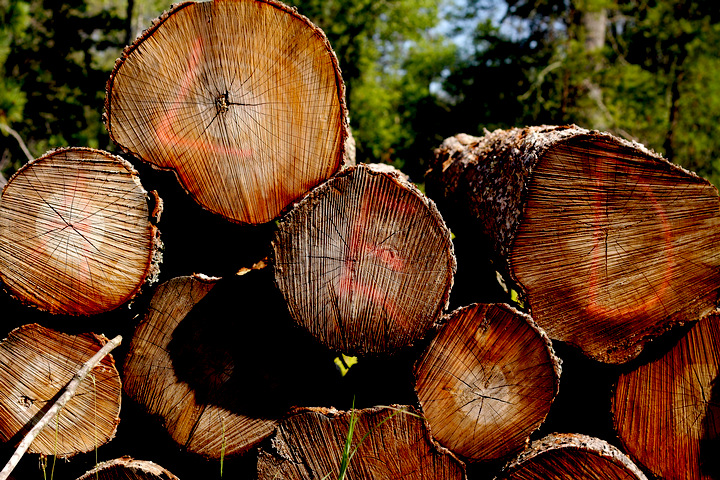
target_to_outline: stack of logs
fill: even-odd
[[[714,455],[720,430],[720,403],[715,382],[720,369],[720,316],[714,313],[720,284],[720,199],[714,186],[638,144],[575,126],[543,126],[450,137],[437,149],[425,180],[428,197],[396,170],[379,165],[355,165],[339,64],[324,34],[299,12],[273,0],[219,0],[175,5],[123,52],[107,83],[105,124],[123,156],[86,148],[57,149],[27,164],[8,181],[0,200],[0,281],[9,295],[1,300],[7,337],[0,345],[0,439],[13,448],[51,407],[83,363],[108,340],[90,330],[125,334],[120,373],[112,356],[105,357],[29,447],[42,458],[77,456],[84,473],[73,478],[142,479],[210,477],[240,463],[257,478],[469,479],[697,479],[720,478]],[[171,472],[152,462],[163,456],[154,438],[170,439],[180,456],[211,459],[210,463],[172,465]],[[608,417],[605,431],[566,421],[576,414]],[[350,356],[360,357],[344,378],[336,371],[333,356],[345,373]],[[96,455],[121,450],[115,459],[99,463]],[[600,392],[602,411],[593,411],[592,392]],[[121,390],[129,412],[120,423]],[[161,191],[146,191],[139,178]]]

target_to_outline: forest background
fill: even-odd
[[[720,6],[713,0],[313,0],[288,1],[324,30],[338,56],[347,90],[350,121],[357,143],[357,161],[393,163],[420,183],[432,150],[446,137],[460,132],[481,136],[483,130],[527,125],[575,123],[586,128],[603,130],[640,142],[720,186]],[[12,131],[25,141],[33,158],[53,147],[86,146],[116,151],[101,122],[106,81],[120,51],[171,4],[166,0],[0,0],[0,168],[6,178],[28,160]]]

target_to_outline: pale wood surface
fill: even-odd
[[[179,4],[156,21],[119,59],[107,85],[106,124],[111,136],[123,149],[160,168],[174,170],[181,184],[197,202],[207,209],[235,222],[257,224],[272,220],[303,194],[338,170],[344,161],[348,131],[343,84],[336,58],[323,32],[293,9],[273,0],[223,0],[219,1]]]
[[[415,367],[416,389],[423,411],[435,439],[453,452],[473,461],[493,461],[517,452],[524,448],[530,436],[543,422],[558,391],[560,376],[560,361],[554,354],[548,337],[529,317],[506,305],[479,305],[475,304],[452,312]]]
[[[178,480],[178,478],[166,469],[150,461],[142,460],[138,460],[128,457],[124,457],[100,463],[76,480]]]
[[[159,200],[144,190],[135,171],[128,162],[102,151],[83,148],[71,148],[53,151],[25,165],[11,179],[4,189],[0,201],[0,279],[13,295],[23,302],[52,313],[79,315],[89,315],[112,310],[132,299],[146,282],[152,281],[158,273],[160,241],[155,223],[160,212],[149,204],[161,205]]]

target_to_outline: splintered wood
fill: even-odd
[[[535,441],[515,459],[510,462],[496,478],[496,480],[646,480],[646,476],[630,459],[619,450],[601,439],[578,434],[553,434]]]
[[[368,166],[360,165],[347,169],[316,189],[301,202],[281,221],[274,242],[276,281],[286,300],[293,318],[322,343],[335,350],[350,354],[390,352],[409,345],[424,335],[439,318],[447,304],[455,267],[450,234],[433,203],[412,186],[393,174],[377,171]]]
[[[412,480],[431,479],[436,480],[465,479],[465,466],[448,452],[437,447],[431,439],[422,420],[411,407],[376,407],[376,408],[343,412],[326,409],[308,409],[288,418],[280,424],[272,442],[273,452],[262,451],[258,460],[258,480],[284,479],[305,480],[328,478],[338,479],[343,461],[343,451],[352,425],[353,430],[350,451],[353,455],[347,463],[346,478],[351,480],[403,479]]]
[[[720,203],[717,191],[709,182],[672,164],[638,144],[627,142],[607,134],[572,127],[535,127],[492,132],[480,139],[463,135],[447,139],[439,149],[427,178],[428,191],[441,207],[457,213],[455,220],[471,222],[493,241],[495,253],[505,260],[509,275],[521,286],[533,318],[552,338],[575,345],[592,358],[609,363],[621,363],[636,357],[648,341],[678,324],[696,320],[715,308],[720,280]]]
[[[27,164],[14,175],[4,189],[0,202],[0,279],[17,299],[49,312],[77,315],[89,315],[111,310],[127,302],[135,296],[146,281],[150,281],[158,274],[159,252],[159,238],[155,223],[159,214],[159,199],[153,198],[157,210],[150,211],[148,193],[143,189],[132,166],[120,158],[101,151],[81,148],[57,150]]]
[[[473,461],[489,461],[502,458],[524,448],[531,433],[537,429],[546,417],[559,386],[560,362],[553,352],[549,339],[534,323],[531,318],[505,305],[473,305],[454,311],[419,361],[415,372],[418,397],[434,438],[453,452]]]
[[[336,58],[323,32],[293,9],[273,0],[226,0],[179,4],[155,22],[119,59],[108,82],[105,120],[112,139],[125,150],[160,168],[173,170],[188,193],[205,208],[235,222],[257,224],[270,221],[306,192],[336,172],[342,164],[348,132],[343,84]]]
[[[120,458],[101,463],[76,480],[179,480],[177,477],[164,468],[150,461],[136,460],[129,457]]]
[[[46,410],[50,408],[83,364],[100,350],[106,339],[93,334],[69,335],[32,324],[15,329],[0,345],[0,440],[16,445],[33,426]],[[48,424],[30,445],[29,452],[65,457],[93,450],[113,438],[118,424],[121,398],[121,382],[112,357],[108,355],[91,372],[55,419]]]
[[[690,331],[662,356],[620,376],[613,399],[613,417],[618,436],[629,453],[654,474],[667,480],[707,480],[720,477],[720,465],[717,454],[720,443],[720,393],[717,381],[720,370],[720,315],[712,314],[694,325]]]

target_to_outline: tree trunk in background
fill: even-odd
[[[96,353],[107,340],[103,337],[92,334],[70,335],[54,331],[35,324],[29,324],[14,330],[0,345],[0,390],[3,394],[0,398],[0,440],[13,445],[18,443],[53,404],[82,365]],[[121,396],[121,382],[112,357],[108,355],[91,372],[54,420],[49,423],[30,445],[29,452],[64,458],[91,451],[104,444],[114,437],[119,420]]]
[[[480,139],[463,135],[447,139],[437,151],[426,180],[428,194],[437,201],[453,229],[476,228],[480,234],[489,237],[512,279],[520,285],[534,320],[554,339],[575,345],[594,360],[619,364],[635,357],[647,342],[675,325],[697,320],[715,308],[720,280],[720,202],[716,189],[703,179],[668,162],[638,144],[572,126],[568,127],[535,127],[492,132]]]
[[[360,165],[346,170],[316,189],[301,202],[280,222],[274,243],[276,281],[295,320],[327,347],[348,354],[391,352],[410,345],[425,334],[440,317],[447,306],[455,265],[450,234],[433,203],[414,187],[395,174]]]
[[[149,194],[143,189],[135,171],[128,162],[102,151],[83,148],[73,148],[53,151],[21,168],[10,180],[3,191],[0,207],[0,278],[13,295],[21,301],[48,312],[78,315],[89,315],[112,310],[130,301],[145,283],[153,281],[158,272],[160,242],[156,226],[162,206],[154,191]]]
[[[455,453],[473,461],[491,461],[503,458],[524,448],[529,437],[543,422],[558,391],[560,376],[560,360],[554,355],[550,341],[529,317],[505,305],[476,305],[458,309],[449,316],[442,328],[418,362],[415,369],[416,388],[424,416],[438,442]]]
[[[666,480],[707,480],[719,477],[720,469],[717,454],[720,441],[720,392],[717,380],[720,373],[720,315],[712,314],[696,323],[686,335],[661,357],[650,361],[619,377],[613,400],[613,419],[620,440],[629,454],[654,474]]]
[[[76,480],[178,480],[180,479],[162,467],[150,461],[136,460],[129,457],[120,458],[101,463]]]
[[[431,438],[423,421],[410,406],[392,406],[342,412],[332,409],[304,409],[280,423],[272,442],[272,452],[261,451],[258,461],[258,480],[267,480],[282,478],[298,480],[327,478],[340,479],[343,450],[346,446],[351,428],[353,433],[349,443],[349,452],[354,454],[347,464],[347,480],[410,479],[465,479],[465,466],[448,452],[436,446]]]
[[[633,462],[619,450],[603,440],[579,434],[553,434],[534,442],[514,460],[509,463],[495,480],[646,480],[645,476]]]
[[[230,2],[189,2],[178,5],[164,15],[126,50],[113,71],[107,85],[105,122],[112,139],[125,150],[160,168],[173,170],[186,191],[203,207],[235,223],[261,224],[272,220],[306,192],[335,173],[344,161],[348,129],[343,84],[335,56],[323,33],[293,9],[272,1],[245,0]]]
[[[580,12],[580,22],[584,39],[583,43],[587,70],[590,75],[583,80],[582,85],[585,90],[584,94],[590,99],[591,106],[581,109],[579,113],[588,127],[600,130],[606,130],[612,127],[612,118],[604,103],[602,89],[593,79],[592,75],[598,72],[602,67],[602,60],[601,51],[605,45],[608,17],[607,8],[593,10],[586,8]]]

